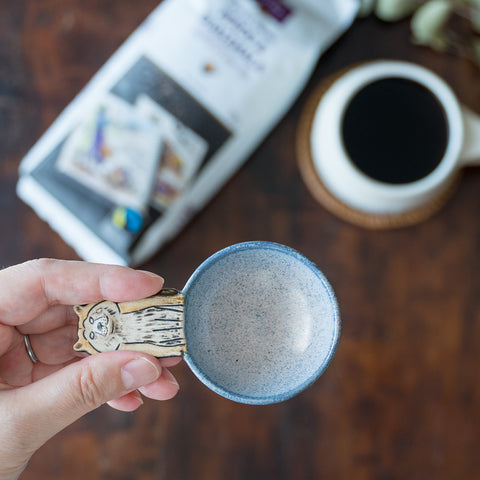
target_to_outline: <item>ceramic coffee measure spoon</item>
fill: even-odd
[[[118,303],[103,301],[88,305],[74,306],[79,318],[79,339],[73,349],[90,353],[117,350],[135,350],[161,357],[182,356],[199,380],[218,394],[237,402],[251,404],[268,404],[287,400],[312,385],[325,370],[333,357],[339,340],[340,330],[339,309],[333,289],[321,271],[309,260],[297,251],[283,245],[269,242],[247,242],[231,246],[214,254],[199,266],[190,278],[182,291],[164,289],[157,295],[137,301]]]

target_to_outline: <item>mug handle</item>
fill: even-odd
[[[462,166],[475,165],[480,165],[480,116],[464,105],[461,105],[461,110],[464,126],[464,142],[460,156],[460,163]]]
[[[163,289],[157,295],[139,300],[119,303],[104,300],[86,305],[77,305],[73,307],[78,317],[78,340],[74,346],[74,350],[91,354],[117,350],[133,350],[153,355],[160,358],[178,356],[184,356],[186,352],[186,343],[184,329],[184,313],[185,295],[173,289]]]

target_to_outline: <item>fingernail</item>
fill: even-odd
[[[135,389],[132,393],[137,400],[138,402],[139,400],[140,405],[143,405],[144,403],[143,399],[140,393],[136,390]]]
[[[165,369],[164,369],[162,373],[162,376],[164,380],[168,383],[172,384],[172,385],[176,386],[177,389],[181,388],[180,387],[177,381],[173,375],[169,370]]]
[[[160,276],[152,272],[143,270],[137,270],[138,272],[149,276],[153,278],[159,278],[163,280],[164,280],[163,277]]]
[[[132,390],[151,383],[158,379],[161,373],[155,364],[143,357],[132,361],[131,361],[122,367],[121,374],[123,383],[126,389]]]

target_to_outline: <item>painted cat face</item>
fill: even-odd
[[[91,341],[95,339],[97,335],[104,337],[112,333],[112,323],[108,315],[102,312],[98,312],[96,317],[94,313],[93,315],[89,316],[88,321],[91,324],[92,328],[88,336]]]
[[[103,301],[92,307],[86,314],[83,321],[83,337],[96,351],[115,350],[119,346],[119,341],[115,333],[115,318],[119,312],[117,304],[113,302]]]

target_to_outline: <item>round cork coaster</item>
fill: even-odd
[[[301,114],[298,127],[296,147],[297,153],[297,159],[302,179],[315,199],[330,212],[346,221],[368,229],[391,229],[409,226],[419,223],[432,215],[440,209],[452,194],[460,178],[460,172],[454,177],[446,188],[438,196],[417,208],[397,214],[373,214],[355,209],[344,203],[332,194],[324,184],[315,167],[311,151],[310,136],[315,113],[321,98],[334,81],[347,72],[359,65],[355,65],[330,76],[320,83],[308,100]]]

